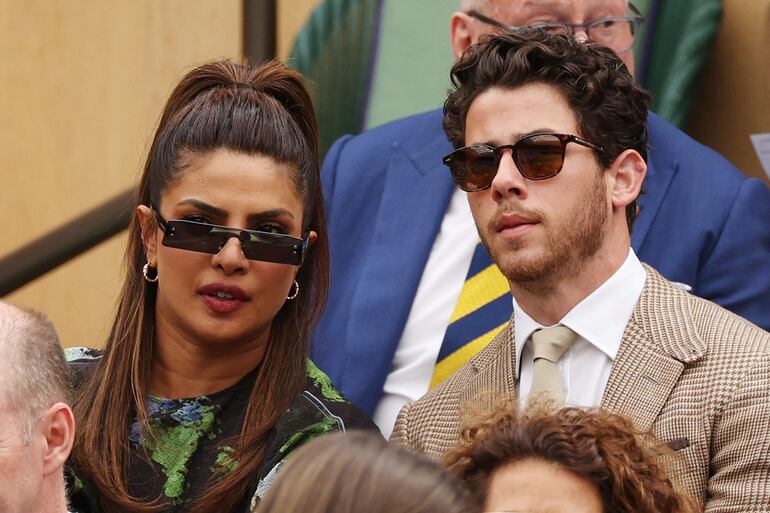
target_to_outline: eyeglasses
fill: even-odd
[[[572,142],[592,149],[598,152],[604,152],[603,148],[574,135],[547,133],[535,133],[522,138],[514,144],[494,147],[487,145],[474,145],[460,148],[443,158],[443,162],[451,171],[454,181],[459,188],[467,192],[474,192],[489,188],[496,175],[504,150],[510,149],[513,160],[522,175],[529,180],[544,180],[557,175],[563,167],[566,145]]]
[[[519,27],[508,25],[473,10],[466,13],[482,22],[512,33],[518,32],[522,30],[540,28],[555,34],[564,33],[574,35],[576,29],[583,29],[590,40],[610,48],[617,53],[624,53],[633,47],[634,37],[639,25],[645,21],[640,12],[630,1],[628,5],[634,15],[605,17],[583,24],[575,24],[556,22],[541,22]]]
[[[167,221],[153,208],[154,215],[164,233],[162,244],[167,247],[211,254],[218,254],[230,238],[235,237],[239,239],[243,254],[247,259],[292,265],[301,265],[305,255],[308,243],[307,237],[301,238],[280,234],[222,226],[186,220],[173,220]]]

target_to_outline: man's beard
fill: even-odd
[[[578,202],[579,207],[570,216],[572,221],[565,220],[555,226],[551,225],[560,221],[549,218],[541,212],[533,211],[523,212],[529,218],[539,219],[542,227],[545,231],[545,243],[542,254],[533,258],[519,259],[505,257],[528,246],[522,238],[515,238],[495,247],[491,245],[486,234],[495,232],[495,220],[502,211],[491,220],[481,237],[485,246],[502,273],[510,282],[528,289],[532,287],[548,288],[566,276],[579,274],[583,264],[601,249],[605,236],[604,229],[609,215],[606,202],[606,187],[599,174],[594,185]]]

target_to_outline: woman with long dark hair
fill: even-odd
[[[78,512],[244,512],[253,509],[287,454],[319,434],[355,428],[377,429],[333,388],[328,378],[307,359],[309,334],[324,305],[328,286],[328,253],[317,157],[317,130],[313,106],[299,74],[274,61],[258,67],[219,60],[196,68],[183,78],[167,102],[152,143],[138,189],[136,214],[129,228],[125,279],[114,320],[103,351],[81,350],[69,351],[77,387],[75,409],[78,429],[69,482],[71,501]]]

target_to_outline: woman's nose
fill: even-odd
[[[243,271],[247,268],[249,262],[244,254],[241,241],[235,235],[227,239],[222,245],[219,252],[212,257],[212,265],[222,269],[227,274],[232,274],[236,272]]]

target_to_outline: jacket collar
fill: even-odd
[[[706,344],[695,328],[686,293],[678,289],[651,268],[645,265],[647,276],[645,287],[624,334],[618,356],[612,368],[601,406],[609,410],[632,418],[637,428],[643,431],[649,430],[662,409],[685,367],[701,359],[706,351]]]
[[[663,407],[685,367],[703,358],[707,349],[693,322],[688,294],[678,289],[650,267],[643,264],[647,275],[643,291],[627,326],[602,399],[601,407],[632,418],[637,428],[643,431],[649,430]],[[469,364],[472,375],[461,393],[461,404],[471,403],[481,406],[489,406],[502,394],[516,396],[514,324],[512,317],[509,329],[505,329],[483,350],[470,360]]]

